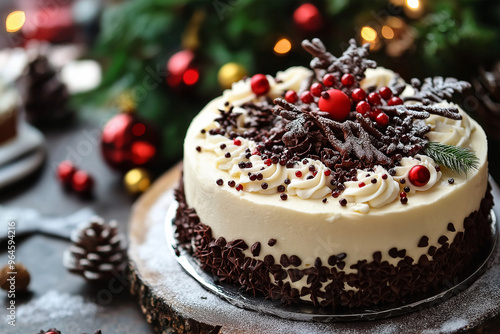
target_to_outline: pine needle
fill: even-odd
[[[448,145],[430,141],[425,149],[425,154],[432,158],[435,162],[448,168],[460,174],[462,173],[466,174],[473,169],[477,169],[479,165],[479,160],[471,149],[456,146]]]

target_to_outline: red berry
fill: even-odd
[[[403,100],[401,98],[397,97],[393,97],[389,99],[387,103],[388,106],[401,105],[403,104]]]
[[[382,112],[380,112],[375,118],[376,121],[378,125],[382,126],[386,126],[389,122],[389,118],[388,115]]]
[[[328,168],[326,171],[325,169],[324,175],[326,176],[330,176],[331,172]]]
[[[318,97],[320,96],[322,91],[323,91],[323,87],[322,84],[318,83],[313,83],[315,84],[311,85],[310,91],[312,95]]]
[[[402,198],[406,198],[407,196],[406,191],[405,193],[404,191],[400,193],[400,197]]]
[[[369,118],[374,121],[376,120],[376,117],[382,112],[377,108],[373,108],[368,114]]]
[[[83,171],[78,171],[76,172],[75,172],[72,178],[72,189],[79,193],[85,194],[90,193],[93,187],[94,183],[92,176],[90,176],[87,172]]]
[[[270,160],[272,159],[267,158],[269,159],[264,160],[264,163],[269,166],[270,166],[274,163]]]
[[[239,184],[236,185],[236,190],[238,191],[242,191],[243,189],[243,185]]]
[[[240,146],[241,145],[241,141],[238,139],[234,139],[233,142],[235,146]]]
[[[361,114],[364,115],[371,110],[371,107],[369,103],[365,101],[360,101],[362,102],[358,102],[358,103],[356,106],[356,111]]]
[[[343,85],[348,87],[353,85],[355,81],[355,79],[353,75],[351,74],[344,74],[341,79],[341,82]]]
[[[302,172],[300,171],[296,171],[295,173],[296,177],[300,178],[301,176],[302,178]]]
[[[327,90],[328,98],[320,97],[318,104],[320,110],[325,111],[329,113],[331,118],[336,121],[342,121],[346,119],[351,109],[351,103],[349,97],[345,93],[340,90],[334,89]]]
[[[429,182],[430,178],[430,173],[426,166],[420,165],[416,165],[411,168],[408,175],[409,181],[414,185],[418,187],[420,187],[424,186]]]
[[[297,102],[298,100],[298,96],[296,92],[292,90],[288,90],[285,94],[285,97],[286,101],[293,104]]]
[[[384,86],[379,89],[379,93],[383,99],[387,101],[388,100],[392,97],[393,93],[391,89],[388,87]]]
[[[377,92],[373,92],[368,95],[368,102],[373,106],[382,104],[381,103],[381,98],[380,94],[376,93]]]
[[[315,100],[310,92],[311,91],[303,91],[305,92],[301,93],[300,98],[303,103],[308,104],[312,103]]]
[[[77,170],[76,168],[71,161],[67,160],[65,160],[60,163],[57,168],[56,174],[58,178],[63,184],[68,185],[70,184],[74,174]]]
[[[336,81],[336,79],[334,75],[329,73],[330,74],[326,74],[323,78],[323,84],[328,87],[333,87]]]
[[[261,95],[265,94],[269,91],[270,87],[269,82],[264,74],[255,74],[251,79],[251,88],[253,92],[257,95]]]
[[[361,88],[357,88],[352,92],[351,96],[354,102],[359,102],[365,100],[367,96],[365,91],[362,89]]]
[[[358,182],[358,187],[361,188],[365,186],[366,184],[364,182],[360,182],[359,184]]]

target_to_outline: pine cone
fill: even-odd
[[[475,99],[470,103],[477,113],[483,126],[488,134],[497,138],[500,138],[500,61],[498,61],[490,71],[483,69],[480,70],[479,76],[478,76],[472,80],[473,92]]]
[[[69,94],[66,85],[59,80],[57,73],[51,66],[45,55],[40,54],[35,58],[29,62],[26,73],[23,79],[24,83],[24,97],[26,118],[30,122],[36,124],[48,124],[66,119],[70,114],[67,108],[67,103],[69,99]]]
[[[123,272],[127,267],[126,251],[123,246],[123,237],[118,233],[117,224],[114,220],[107,224],[100,218],[96,217],[89,224],[78,230],[73,234],[72,239],[73,245],[68,249],[64,255],[64,265],[70,272],[81,275],[86,279],[90,281],[106,281],[113,277],[114,274]]]

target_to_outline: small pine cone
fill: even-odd
[[[106,281],[113,277],[114,273],[122,273],[127,267],[126,251],[123,246],[123,237],[118,233],[117,224],[114,220],[107,224],[100,218],[96,217],[87,225],[75,232],[72,237],[72,244],[68,250],[64,253],[64,265],[70,272],[81,275],[86,279],[90,281]]]

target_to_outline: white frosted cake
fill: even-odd
[[[183,181],[176,193],[179,206],[175,222],[178,243],[199,260],[200,266],[216,275],[222,281],[240,285],[250,293],[281,300],[286,303],[310,302],[318,306],[350,308],[402,301],[439,289],[448,281],[453,281],[471,263],[490,235],[489,217],[492,201],[488,186],[487,141],[483,129],[451,100],[468,87],[468,83],[438,77],[407,83],[392,71],[379,67],[367,57],[368,47],[357,47],[354,41],[339,59],[327,52],[321,41],[303,42],[304,48],[314,56],[310,69],[296,66],[277,73],[276,77],[259,75],[237,82],[220,97],[209,103],[192,122],[185,139]]]

